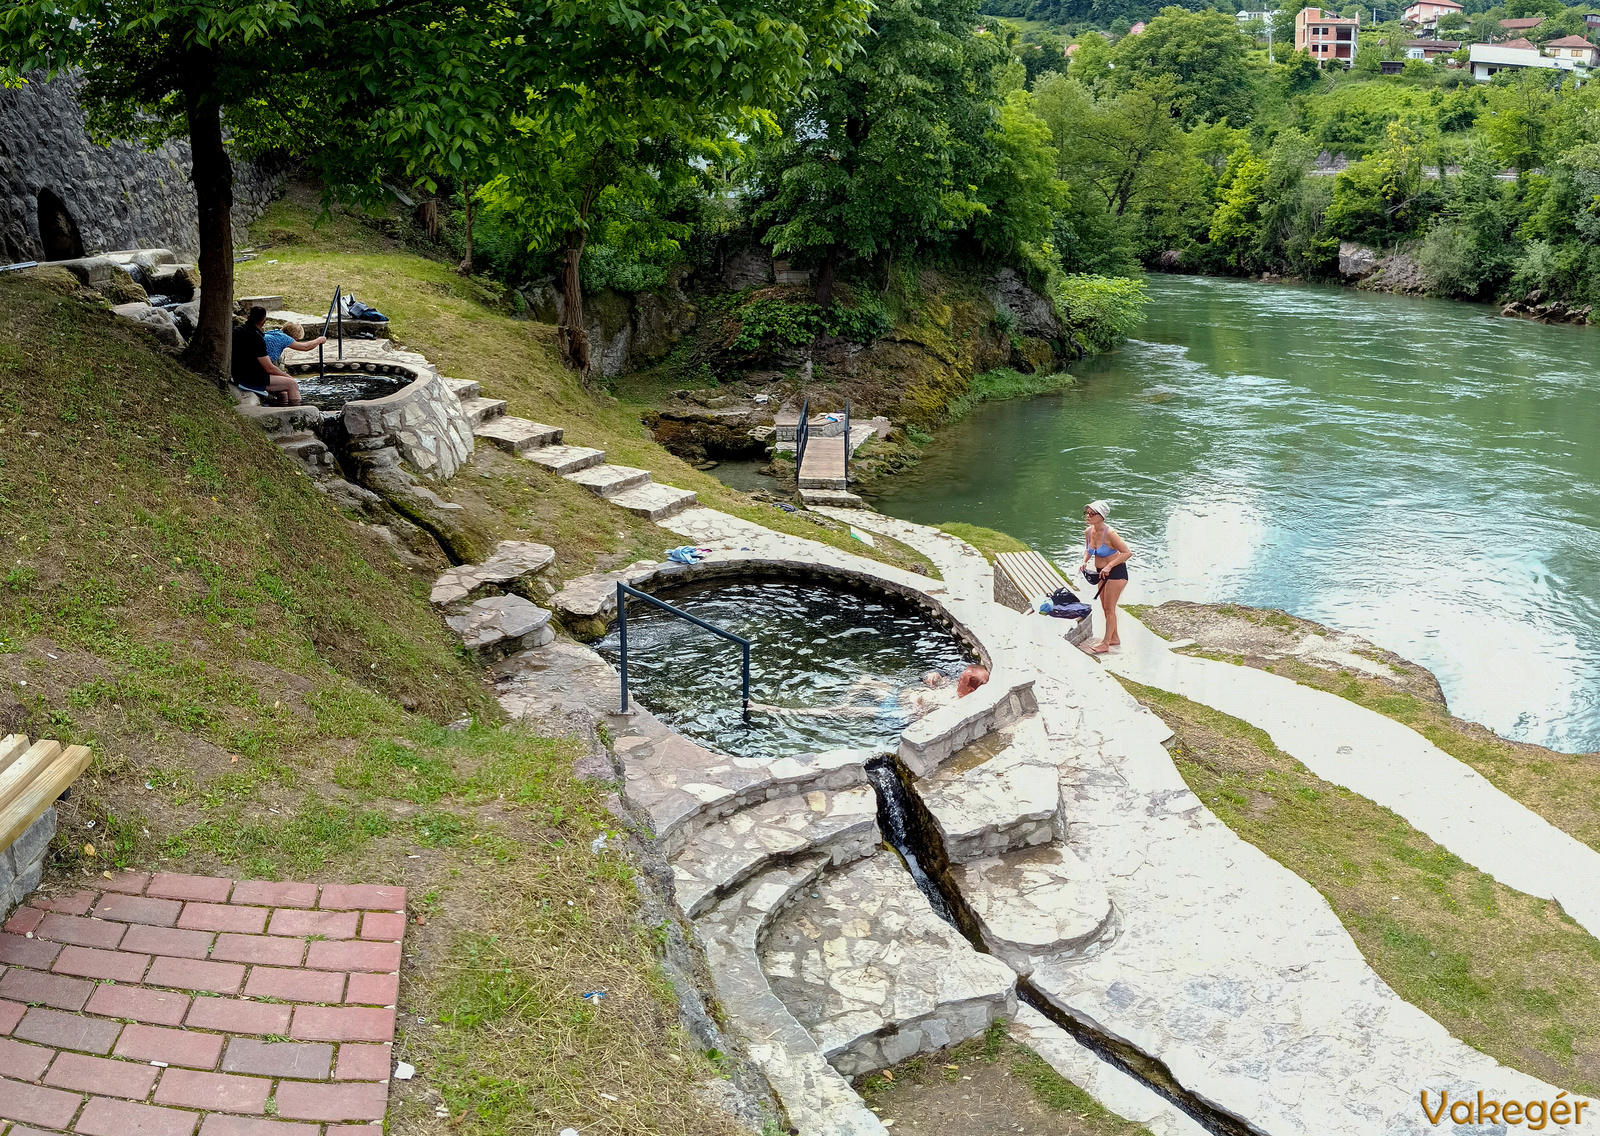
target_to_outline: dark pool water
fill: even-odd
[[[797,715],[758,709],[746,721],[740,707],[740,650],[735,645],[641,601],[629,601],[629,690],[637,701],[681,733],[722,752],[743,756],[794,755],[839,748],[894,748],[910,719],[896,694],[917,687],[924,672],[937,669],[953,679],[973,658],[953,634],[905,601],[799,582],[707,583],[661,595],[662,599],[722,628],[752,640],[751,665],[752,701],[766,706],[810,710],[849,706],[849,710]],[[614,665],[619,662],[619,636],[616,627],[595,648]],[[863,679],[885,684],[868,689]]]
[[[414,380],[409,376],[381,375],[361,372],[351,373],[329,373],[321,379],[314,373],[295,375],[300,387],[303,402],[327,411],[339,410],[347,402],[382,398],[396,393]]]

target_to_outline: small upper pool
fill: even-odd
[[[415,380],[412,375],[374,374],[359,372],[340,372],[330,371],[320,378],[313,370],[312,373],[295,373],[304,403],[316,406],[325,411],[339,411],[348,402],[377,399],[395,394]]]
[[[954,698],[955,678],[975,657],[954,634],[909,602],[894,597],[809,582],[768,580],[757,582],[710,581],[660,595],[660,599],[751,641],[751,698],[758,706],[746,719],[740,708],[740,651],[737,646],[640,600],[629,600],[629,683],[631,696],[670,726],[703,744],[732,755],[795,755],[841,748],[895,748],[900,734],[921,708]],[[619,638],[616,626],[595,648],[613,665],[619,664]],[[949,679],[944,691],[931,693],[920,679],[931,670]]]

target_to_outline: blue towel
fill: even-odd
[[[666,554],[669,560],[682,564],[690,565],[698,563],[708,549],[700,549],[693,546],[681,546],[670,550]]]

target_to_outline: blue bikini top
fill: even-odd
[[[1086,535],[1086,547],[1090,550],[1091,554],[1100,557],[1105,557],[1114,555],[1115,549],[1107,543],[1098,548],[1092,548],[1089,544],[1089,539]]]

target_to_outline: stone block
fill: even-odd
[[[142,302],[121,304],[112,308],[113,313],[123,319],[141,326],[152,332],[161,343],[171,347],[182,348],[185,342],[169,312]]]
[[[493,661],[522,650],[548,642],[553,635],[548,626],[551,612],[519,596],[507,595],[478,600],[460,614],[447,617],[446,623],[462,637],[463,644],[485,661]]]

